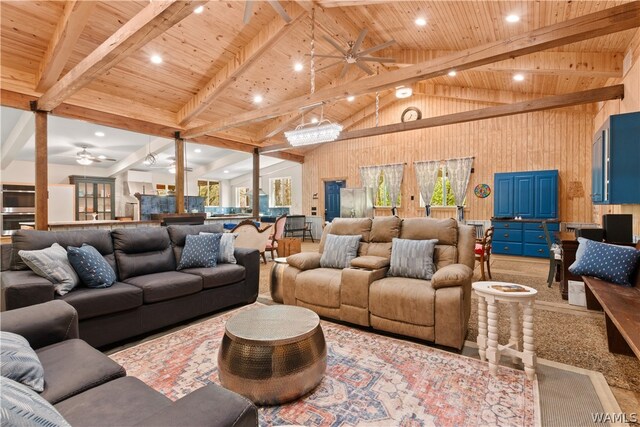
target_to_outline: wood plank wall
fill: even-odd
[[[419,196],[413,165],[415,161],[475,156],[474,169],[467,194],[467,219],[486,220],[493,215],[493,194],[484,200],[473,196],[473,188],[479,183],[489,183],[493,189],[493,173],[532,170],[558,169],[560,177],[559,208],[561,221],[588,222],[592,221],[591,186],[591,141],[593,133],[593,114],[567,109],[561,109],[506,117],[341,142],[326,144],[306,154],[303,170],[303,211],[309,216],[312,204],[316,202],[320,215],[324,212],[324,180],[347,179],[347,187],[360,187],[359,166],[406,162],[402,190],[403,199],[399,212],[400,217],[424,216],[424,208],[419,205]],[[397,102],[380,112],[380,125],[399,122],[402,111],[410,105],[421,109],[423,117],[436,116],[487,107],[493,104],[419,95],[415,95],[408,99]],[[434,217],[455,217],[455,209],[435,209]],[[371,117],[358,126],[371,127],[376,123]],[[375,215],[390,215],[390,209],[378,209]],[[318,200],[312,200],[312,193],[318,193]]]

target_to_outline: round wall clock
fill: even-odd
[[[408,107],[402,112],[401,116],[401,120],[403,123],[406,122],[418,120],[422,118],[422,114],[420,110],[418,108],[414,107]]]
[[[484,198],[488,197],[491,193],[491,189],[489,185],[487,184],[478,184],[474,189],[474,193],[476,197],[480,198]]]

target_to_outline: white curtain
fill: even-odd
[[[446,161],[446,171],[450,182],[450,186],[453,193],[458,212],[458,220],[463,222],[464,216],[463,205],[470,177],[473,161],[473,157],[468,157],[466,158],[450,159]]]
[[[403,176],[404,164],[396,164],[392,165],[386,165],[380,167],[384,174],[386,190],[390,198],[392,210],[392,215],[396,215],[397,205],[397,200],[400,195]]]
[[[381,170],[379,166],[366,166],[360,167],[361,185],[364,187],[369,187],[374,189],[374,191],[377,191],[378,185],[378,181]]]
[[[430,204],[437,181],[440,168],[440,161],[425,161],[421,162],[414,162],[417,181],[421,196],[425,202],[425,208],[426,216],[430,216]]]

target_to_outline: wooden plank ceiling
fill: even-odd
[[[94,75],[63,98],[57,112],[75,106],[145,122],[172,130],[185,130],[275,105],[310,93],[309,58],[311,35],[311,6],[315,5],[315,53],[335,56],[337,52],[323,37],[329,36],[342,46],[356,39],[362,27],[369,30],[363,42],[363,49],[394,39],[394,46],[371,55],[397,58],[397,64],[372,64],[378,75],[497,41],[627,3],[621,0],[599,1],[351,1],[323,0],[312,2],[280,1],[293,21],[287,25],[268,3],[255,1],[250,22],[243,25],[244,1],[208,1],[202,13],[176,18],[172,26]],[[1,1],[1,81],[3,91],[39,98],[58,80],[71,78],[85,59],[105,49],[104,43],[133,19],[143,20],[145,11],[153,5],[146,1],[102,1],[80,8],[76,1]],[[414,88],[418,92],[435,94],[462,93],[494,103],[507,92],[514,94],[514,99],[576,92],[604,87],[610,78],[621,77],[624,52],[637,30],[631,29],[459,72],[455,77],[437,76]],[[210,134],[200,142],[242,149],[282,144],[282,131],[296,126],[300,115],[296,112]],[[332,120],[354,125],[363,117],[374,112],[375,96],[371,93],[358,96],[352,103],[343,99],[324,106],[325,114]],[[341,65],[316,73],[316,90],[343,85],[368,76],[355,66],[340,80]],[[508,23],[504,18],[511,13],[522,17],[518,23]],[[515,72],[525,73],[525,81],[517,83],[512,78]],[[394,101],[388,90],[381,93],[387,106]],[[335,60],[316,59],[317,70]],[[413,21],[424,16],[428,24],[419,28]],[[162,64],[150,63],[151,55],[161,55]],[[263,95],[264,101],[258,106],[253,101],[254,95]],[[296,61],[305,65],[302,73],[293,70]],[[193,8],[203,2],[178,2]],[[3,96],[3,104],[17,96]],[[52,59],[52,52],[62,56]]]

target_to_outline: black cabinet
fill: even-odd
[[[80,176],[74,175],[69,177],[69,183],[75,185],[76,215],[76,220],[80,221],[89,220],[113,220],[115,216],[115,178],[109,178]]]

